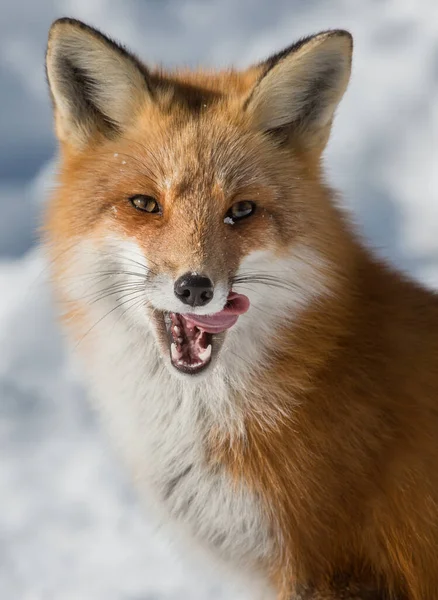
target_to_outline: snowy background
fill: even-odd
[[[223,587],[219,576],[191,564],[179,548],[173,547],[141,510],[122,469],[88,407],[77,370],[68,359],[53,318],[53,311],[47,286],[44,255],[36,244],[39,216],[54,168],[55,145],[43,65],[47,31],[53,18],[73,15],[120,39],[146,60],[171,64],[246,65],[311,32],[334,27],[348,28],[356,38],[353,80],[341,106],[326,159],[329,178],[344,194],[345,202],[365,236],[379,253],[431,286],[438,287],[438,2],[431,0],[131,0],[0,0],[0,510],[0,599],[5,600],[167,600],[236,599],[241,597]]]

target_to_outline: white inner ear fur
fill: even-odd
[[[254,90],[249,105],[256,126],[263,130],[275,129],[298,121],[304,117],[316,128],[321,128],[327,125],[331,120],[335,109],[346,89],[350,75],[351,53],[351,44],[349,36],[322,34],[309,41],[300,49],[283,58],[263,78]],[[308,114],[309,105],[312,105],[312,112]]]
[[[68,85],[67,76],[63,67],[64,60],[82,72],[87,79],[86,85],[92,93],[88,100],[104,115],[117,124],[126,124],[131,121],[135,112],[148,97],[144,75],[133,62],[114,46],[88,31],[72,25],[57,25],[50,39],[47,58],[48,78],[56,107],[62,119],[69,120],[70,115],[75,112],[75,88],[78,84]]]

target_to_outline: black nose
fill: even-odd
[[[213,297],[213,282],[207,277],[190,273],[186,273],[177,280],[174,285],[174,291],[176,296],[184,303],[194,307],[207,305]]]

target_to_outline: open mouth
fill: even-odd
[[[181,372],[188,374],[196,374],[208,367],[214,354],[215,346],[219,345],[221,334],[233,326],[237,321],[240,315],[246,312],[249,308],[250,302],[246,296],[230,291],[226,305],[222,311],[209,315],[203,315],[172,313],[164,313],[164,320],[168,336],[170,356],[172,365]]]

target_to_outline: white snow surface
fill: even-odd
[[[355,37],[355,55],[352,82],[338,113],[326,158],[328,178],[339,190],[360,231],[381,255],[429,285],[438,288],[438,3],[434,0],[307,0],[239,0],[125,0],[0,1],[0,90],[3,97],[0,124],[0,598],[4,600],[236,600],[247,596],[231,589],[221,576],[187,557],[183,548],[173,545],[139,505],[133,489],[86,400],[79,371],[67,353],[56,324],[55,311],[47,282],[47,266],[43,251],[35,245],[35,227],[55,168],[53,160],[46,162],[54,147],[49,106],[43,72],[43,56],[47,30],[54,17],[73,16],[95,25],[127,45],[145,59],[166,64],[246,65],[286,46],[302,35],[330,28],[348,28]],[[28,174],[40,164],[40,173],[31,181]]]

